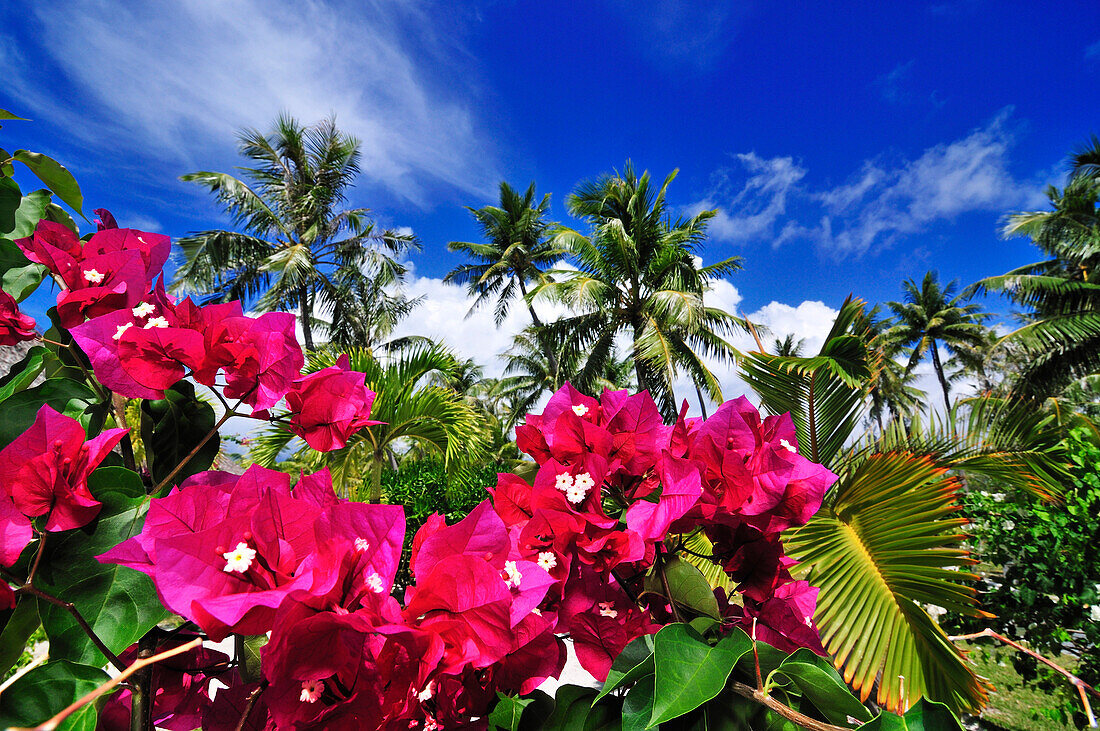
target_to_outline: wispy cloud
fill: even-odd
[[[190,166],[231,156],[234,130],[243,126],[265,127],[283,109],[309,122],[335,112],[342,128],[362,138],[364,175],[407,199],[423,203],[426,187],[442,185],[478,192],[489,190],[496,177],[493,151],[485,147],[471,101],[477,91],[470,86],[469,59],[450,35],[436,36],[420,5],[375,1],[323,3],[306,0],[205,0],[112,4],[108,13],[99,0],[71,0],[62,13],[50,3],[32,5],[41,33],[24,35],[43,39],[34,53],[5,53],[6,83],[40,114],[56,120],[69,114],[74,133],[113,143],[125,154],[158,155]]]
[[[1096,61],[1100,60],[1100,40],[1086,47],[1084,52],[1085,58],[1090,61]]]
[[[1014,207],[1032,207],[1042,205],[1041,180],[1019,179],[1009,169],[1010,153],[1015,140],[1008,108],[961,139],[927,148],[916,159],[887,163],[880,159],[867,160],[847,181],[834,187],[814,189],[800,182],[807,171],[797,166],[798,175],[792,179],[791,157],[760,159],[752,154],[749,179],[737,195],[722,197],[720,190],[689,209],[720,205],[720,214],[710,232],[717,238],[737,242],[768,239],[775,246],[795,239],[808,239],[837,257],[859,256],[873,249],[888,247],[900,238],[926,231],[933,225],[972,211],[1001,211]],[[785,215],[788,204],[797,203],[797,215]]]
[[[731,3],[718,0],[663,0],[659,2],[639,2],[635,0],[613,0],[610,6],[618,11],[626,28],[638,41],[637,46],[646,53],[654,56],[663,64],[671,62],[676,65],[706,69],[722,57],[735,37],[738,22],[748,9],[748,3]]]

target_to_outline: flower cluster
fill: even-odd
[[[11,345],[37,337],[34,319],[20,311],[15,299],[5,291],[0,290],[0,346]]]

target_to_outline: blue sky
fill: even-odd
[[[579,181],[632,161],[660,177],[679,167],[670,200],[682,212],[718,208],[705,260],[741,254],[746,266],[719,295],[723,303],[772,321],[780,304],[805,315],[789,327],[812,336],[850,291],[873,302],[899,298],[901,281],[933,269],[964,284],[1036,259],[1027,242],[1000,240],[997,223],[1007,211],[1043,207],[1042,189],[1064,177],[1066,154],[1100,128],[1100,6],[1095,2],[800,3],[594,0],[587,3],[528,2],[409,3],[260,0],[105,2],[101,0],[9,0],[0,7],[0,105],[36,121],[4,125],[4,145],[47,152],[71,168],[82,184],[89,209],[106,206],[124,225],[176,235],[225,223],[209,198],[177,177],[198,169],[228,170],[235,164],[234,129],[266,125],[282,109],[310,121],[331,113],[364,143],[364,174],[351,203],[371,207],[382,224],[411,227],[423,240],[414,291],[443,298],[411,325],[447,331],[456,308],[437,280],[461,260],[445,250],[446,241],[477,237],[465,206],[491,203],[500,179],[554,194],[553,216],[569,223],[563,200]],[[477,346],[491,352],[500,342],[491,339]]]

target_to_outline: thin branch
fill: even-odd
[[[131,666],[121,668],[120,674],[74,702],[47,721],[33,728],[12,728],[7,731],[53,731],[67,718],[73,713],[107,692],[127,679],[136,672],[147,666],[164,660],[201,646],[203,638],[197,638],[192,641],[148,658],[138,660]]]
[[[125,666],[121,661],[102,641],[72,603],[61,600],[27,583],[15,591],[15,594],[28,593],[45,601],[68,611],[100,652],[120,671],[125,670]]]
[[[990,629],[986,628],[980,632],[949,637],[948,639],[953,642],[990,637],[1002,642],[1036,659],[1065,677],[1077,689],[1091,728],[1098,728],[1097,721],[1090,705],[1086,691],[1100,698],[1100,692],[1065,669],[1027,647]]]
[[[779,715],[796,724],[811,731],[851,731],[848,728],[834,725],[820,721],[799,712],[785,705],[763,691],[754,689],[746,684],[734,680],[729,686],[734,692],[748,699],[757,701]]]
[[[657,569],[661,579],[664,592],[669,604],[673,617],[676,622],[683,622],[671,591],[665,570],[664,553],[665,548],[663,544],[658,544],[656,559]]]
[[[262,682],[248,697],[244,711],[241,718],[236,726],[235,731],[243,731],[259,697],[266,688],[266,682]]]
[[[241,398],[233,409],[225,411],[222,416],[211,429],[195,447],[177,464],[173,470],[154,487],[150,494],[156,495],[166,486],[170,484],[172,480],[183,468],[218,431],[223,424],[230,418],[236,415],[236,408],[240,406],[244,399],[248,394]]]
[[[33,580],[41,561],[43,555],[48,533],[43,531],[39,536],[39,545],[34,560],[24,584],[28,586],[32,584]]]

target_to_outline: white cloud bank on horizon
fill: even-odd
[[[1010,123],[1012,108],[1005,108],[984,125],[957,140],[927,148],[916,159],[888,162],[882,158],[867,160],[845,183],[829,188],[809,187],[803,181],[809,170],[789,156],[762,158],[753,152],[736,155],[748,178],[724,168],[715,174],[718,181],[710,195],[687,208],[692,213],[711,208],[719,210],[709,230],[715,238],[735,242],[771,240],[773,248],[796,239],[808,240],[835,257],[860,256],[875,248],[885,248],[905,236],[924,232],[937,222],[948,221],[970,211],[1002,211],[1012,207],[1031,208],[1044,205],[1043,182],[1037,179],[1020,180],[1009,169],[1009,154],[1016,138]],[[791,201],[799,202],[799,215],[787,214]],[[814,209],[819,210],[814,223],[804,223]]]
[[[48,54],[56,68],[29,63],[12,39],[0,36],[0,62],[5,68],[8,91],[23,98],[34,110],[86,139],[111,140],[119,157],[161,155],[192,169],[233,156],[234,131],[247,125],[265,130],[283,109],[307,123],[335,113],[341,129],[362,139],[362,175],[405,199],[424,205],[426,186],[442,183],[467,192],[488,193],[498,176],[493,157],[476,125],[469,57],[455,42],[454,27],[436,33],[420,5],[369,0],[337,4],[283,0],[189,0],[105,5],[97,0],[69,0],[63,12],[45,2],[31,7],[42,29],[40,53]]]

